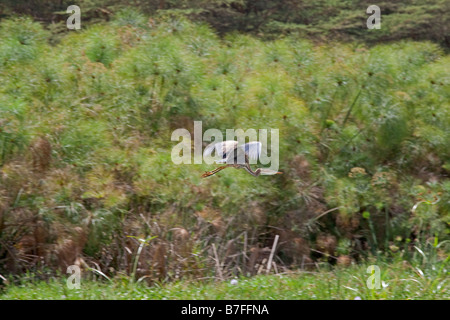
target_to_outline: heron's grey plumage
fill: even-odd
[[[250,166],[249,160],[258,160],[261,155],[262,143],[258,141],[254,141],[238,146],[238,141],[230,140],[211,144],[206,147],[203,154],[206,157],[211,156],[214,150],[216,151],[216,156],[221,159],[214,161],[217,163],[226,163],[228,164],[212,171],[206,172],[201,177],[206,177],[214,174],[228,167],[233,167],[237,169],[242,168],[244,169],[253,176],[265,175],[282,174],[279,172],[264,168],[259,168],[253,171]]]

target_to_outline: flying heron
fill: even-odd
[[[250,168],[249,159],[256,160],[261,156],[261,142],[255,141],[240,145],[238,145],[238,141],[229,140],[210,145],[204,150],[203,157],[210,156],[215,149],[217,154],[222,158],[214,162],[219,163],[225,163],[227,164],[210,171],[205,172],[202,176],[203,178],[208,177],[224,169],[231,167],[238,169],[242,168],[252,175],[256,177],[260,175],[264,175],[283,174],[280,172],[265,168],[258,168],[254,171]]]

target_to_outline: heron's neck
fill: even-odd
[[[258,176],[259,176],[261,172],[260,168],[256,169],[256,171],[253,171],[248,163],[247,163],[245,167],[244,165],[244,169],[252,175],[257,177]]]

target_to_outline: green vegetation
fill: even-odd
[[[79,0],[75,2],[70,0],[4,0],[0,6],[0,18],[18,14],[27,14],[47,23],[54,34],[65,33],[65,22],[68,16],[66,12],[67,7],[76,3],[81,8],[84,25],[110,20],[120,9],[138,8],[146,14],[153,16],[162,16],[185,17],[197,22],[206,22],[221,34],[235,31],[246,32],[277,39],[281,34],[294,34],[316,40],[339,39],[343,41],[359,41],[373,43],[404,39],[433,41],[450,48],[450,20],[449,16],[450,4],[447,0],[399,0],[395,1],[347,0],[343,1],[327,0],[310,1],[300,0],[146,0]],[[365,13],[369,6],[375,4],[381,9],[382,19],[382,30],[367,30],[366,23],[369,14]]]
[[[215,277],[255,276],[267,260],[275,235],[281,236],[271,272],[313,268],[319,261],[346,266],[375,257],[389,259],[395,255],[410,263],[422,258],[439,270],[449,251],[450,185],[450,58],[437,43],[405,41],[371,46],[334,42],[318,45],[293,33],[267,42],[251,35],[230,33],[220,38],[209,26],[171,15],[152,19],[130,8],[119,12],[107,23],[84,26],[81,31],[66,32],[54,45],[51,31],[29,18],[19,17],[0,20],[0,231],[0,276],[31,274],[49,278],[73,263],[98,270],[110,277],[121,274],[155,283]],[[284,175],[256,178],[237,170],[224,171],[208,179],[199,178],[211,165],[174,165],[171,160],[171,132],[177,128],[192,129],[194,119],[203,121],[203,128],[280,129],[280,167]],[[444,298],[433,279],[433,286],[421,278],[409,285],[428,288],[423,291],[402,294],[406,287],[390,287],[394,298]],[[353,298],[353,292],[328,293],[319,288],[316,297]],[[350,271],[342,270],[343,281],[353,288]],[[247,279],[248,283],[270,282],[278,277]],[[299,284],[312,283],[314,276],[303,276]],[[389,279],[409,278],[411,270],[404,275],[391,275]],[[216,294],[225,297],[225,283]],[[7,292],[12,298],[16,289],[11,288]],[[49,287],[58,290],[58,281]]]
[[[68,289],[65,278],[51,279],[47,281],[38,281],[24,277],[21,284],[7,287],[0,294],[0,299],[6,300],[17,299],[28,300],[32,299],[83,300],[92,299],[125,300],[159,300],[163,299],[172,300],[266,300],[327,299],[352,300],[359,297],[363,300],[386,299],[410,299],[414,300],[423,299],[449,299],[448,282],[445,276],[445,271],[439,263],[434,269],[422,270],[407,263],[398,263],[392,264],[380,264],[381,278],[380,287],[369,289],[367,285],[367,280],[370,275],[367,271],[367,266],[355,266],[317,272],[304,272],[264,276],[260,275],[254,277],[237,279],[237,284],[232,284],[230,280],[225,282],[201,281],[181,281],[165,284],[156,284],[150,287],[142,283],[132,283],[128,277],[117,277],[110,282],[97,279],[82,280],[79,289]]]

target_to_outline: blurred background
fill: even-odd
[[[347,266],[373,259],[427,263],[429,268],[448,257],[450,198],[450,62],[449,1],[295,1],[202,1],[129,1],[121,0],[49,1],[1,0],[0,11],[0,275],[23,276],[26,272],[43,279],[65,271],[69,265],[93,268],[108,276],[123,275],[144,279],[148,282],[216,277],[227,278],[259,274],[268,262],[276,234],[278,238],[271,273],[292,270],[316,270],[321,266]],[[253,177],[241,170],[225,170],[205,180],[200,175],[214,165],[174,165],[171,160],[171,133],[179,127],[193,131],[193,121],[203,121],[203,129],[280,129],[280,168],[284,175]],[[381,7],[381,29],[366,29],[367,7],[373,3]],[[66,8],[74,3],[81,8],[81,30],[68,30]]]

